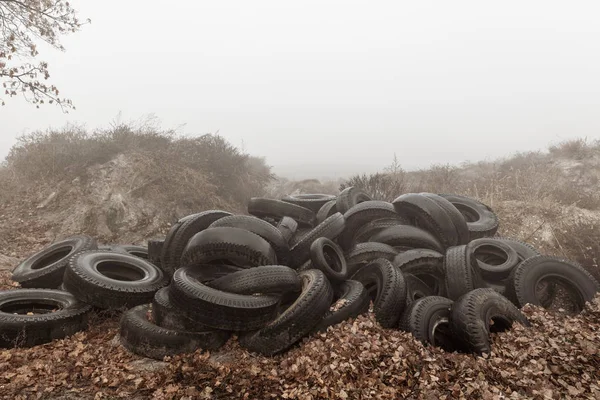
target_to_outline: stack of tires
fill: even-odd
[[[12,278],[31,289],[3,292],[0,296],[14,296],[10,307],[0,302],[0,334],[12,337],[3,319],[10,313],[19,332],[35,323],[31,317],[13,293],[31,291],[29,305],[51,304],[50,297],[62,296],[63,302],[52,303],[56,311],[45,315],[68,314],[67,310],[78,310],[75,325],[57,317],[55,325],[67,327],[44,337],[48,340],[66,335],[83,328],[85,316],[92,308],[126,309],[121,318],[121,344],[137,354],[157,358],[198,349],[217,350],[235,333],[241,346],[253,352],[271,356],[289,349],[310,334],[325,331],[328,327],[372,310],[377,321],[385,328],[406,330],[422,341],[451,351],[490,352],[489,333],[509,329],[514,322],[530,325],[519,309],[527,303],[549,308],[565,292],[574,312],[580,311],[600,288],[590,273],[572,262],[540,255],[532,246],[509,238],[497,237],[498,219],[491,209],[478,201],[462,196],[426,193],[403,194],[391,203],[372,200],[368,194],[353,186],[336,196],[312,194],[285,197],[281,199],[253,198],[248,202],[248,215],[235,215],[219,210],[208,210],[179,219],[164,239],[149,240],[147,248],[116,246],[99,249],[93,239],[81,236],[58,242],[17,266]],[[24,331],[34,336],[40,331],[32,328]],[[20,303],[16,316],[11,312]],[[38,344],[41,338],[25,344]]]

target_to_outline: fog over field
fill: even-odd
[[[389,163],[395,152],[405,168],[419,168],[435,163],[455,163],[495,158],[514,152],[545,148],[550,143],[578,137],[600,138],[600,74],[600,26],[597,22],[600,6],[597,2],[511,1],[496,3],[469,1],[447,2],[436,1],[410,2],[305,1],[301,2],[258,1],[182,2],[175,7],[165,3],[134,0],[72,1],[82,18],[90,18],[93,23],[63,40],[66,53],[40,46],[41,59],[48,60],[52,81],[78,108],[64,115],[58,107],[44,106],[38,110],[16,97],[1,108],[0,156],[5,156],[19,134],[73,122],[91,128],[104,127],[119,116],[123,121],[137,120],[151,113],[165,126],[189,135],[218,132],[229,141],[251,153],[265,157],[276,173],[299,179],[311,176],[341,176],[378,170]]]

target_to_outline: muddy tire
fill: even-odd
[[[72,256],[78,252],[97,249],[97,244],[96,240],[89,236],[81,235],[67,238],[56,242],[29,257],[16,266],[12,272],[11,279],[19,283],[24,288],[48,288],[53,289],[57,288],[62,284],[64,272]]]
[[[498,229],[499,225],[498,218],[491,208],[484,204],[474,199],[463,196],[456,195],[440,194],[440,196],[446,199],[463,215],[467,223],[470,240],[486,237],[490,237],[494,236]]]
[[[449,299],[456,300],[467,293],[477,288],[483,287],[484,285],[480,275],[476,261],[468,249],[466,245],[462,245],[449,248],[446,253],[444,261],[444,267],[446,287],[446,294]]]
[[[30,347],[49,342],[55,339],[61,339],[87,328],[87,319],[92,307],[79,301],[71,294],[61,290],[43,289],[21,289],[0,292],[0,347],[4,348],[19,347]],[[27,315],[27,312],[39,312],[34,315]]]
[[[336,200],[336,206],[337,212],[344,214],[353,207],[358,204],[363,202],[372,200],[372,198],[365,192],[357,187],[348,187],[341,191]]]
[[[70,261],[64,276],[64,285],[66,289],[81,301],[100,308],[111,309],[134,306],[151,302],[157,290],[167,285],[168,279],[159,268],[147,261],[131,255],[107,251],[92,250],[76,254]]]
[[[336,243],[329,239],[322,237],[314,241],[310,248],[310,257],[312,268],[321,270],[332,283],[341,282],[347,279],[348,275],[348,271],[345,257],[341,248]]]
[[[250,295],[255,293],[281,295],[289,293],[299,293],[302,288],[302,282],[297,272],[286,266],[261,266],[232,273],[213,281],[208,285],[215,289],[227,292],[239,294]]]
[[[215,331],[193,332],[180,331],[159,327],[148,319],[149,305],[143,304],[126,311],[122,316],[120,322],[120,343],[128,350],[138,355],[162,361],[165,356],[194,352],[198,349],[215,350],[224,345],[230,335],[226,332]]]
[[[248,203],[248,213],[261,218],[264,217],[270,217],[278,220],[286,216],[290,217],[297,221],[299,225],[307,227],[313,227],[316,222],[316,217],[315,212],[307,208],[279,200],[255,197],[250,199]]]
[[[324,220],[337,212],[336,201],[337,200],[331,200],[323,205],[318,211],[316,215],[317,221],[318,225],[319,224],[324,221]]]
[[[290,266],[295,269],[310,259],[310,248],[313,242],[320,237],[324,237],[333,240],[339,236],[345,227],[345,219],[342,214],[336,213],[318,225],[303,236],[298,242],[294,244],[290,250]]]
[[[314,329],[315,332],[321,332],[326,331],[329,326],[335,325],[351,318],[354,318],[367,312],[370,304],[370,298],[364,286],[360,282],[352,280],[348,280],[338,285],[334,288],[334,298],[333,303],[323,318]]]
[[[592,300],[597,292],[600,291],[600,285],[589,272],[577,264],[557,258],[548,256],[537,256],[528,259],[517,266],[513,271],[509,279],[510,283],[507,287],[507,296],[520,307],[529,304],[546,307],[552,299],[541,298],[537,284],[545,280],[559,284],[569,292],[577,312],[583,310],[585,303]]]
[[[278,317],[256,332],[245,334],[240,337],[240,345],[248,350],[269,356],[284,351],[312,331],[315,326],[320,322],[328,311],[333,298],[333,290],[328,280],[321,271],[315,269],[300,273],[303,283],[302,294],[284,311]]]
[[[173,276],[173,280],[170,289],[170,297],[173,305],[181,310],[187,317],[212,328],[230,331],[240,331],[260,329],[276,317],[279,303],[279,297],[263,295],[243,295],[225,292],[211,288],[199,282],[196,278],[196,272],[193,267],[184,267],[177,270]]]
[[[167,235],[164,243],[161,256],[162,268],[171,276],[175,270],[181,266],[181,261],[183,253],[189,241],[193,236],[209,227],[212,223],[221,218],[232,215],[231,213],[219,210],[209,210],[200,213],[189,215],[179,220],[177,224],[173,226]]]
[[[277,257],[279,263],[286,264],[289,257],[289,245],[279,229],[265,221],[253,216],[237,215],[230,216],[221,218],[210,225],[209,228],[220,227],[231,227],[244,229],[256,234],[266,240],[273,248]]]
[[[418,278],[428,286],[436,296],[446,296],[446,279],[444,267],[444,256],[440,253],[432,250],[420,249],[414,249],[398,254],[393,260],[393,265],[401,270],[405,275],[409,274]]]
[[[387,228],[369,238],[369,242],[375,242],[387,244],[399,250],[416,249],[430,249],[442,253],[445,251],[443,246],[437,238],[429,232],[413,226],[407,225],[398,225]]]
[[[223,263],[244,268],[249,268],[264,265],[277,265],[276,253],[270,243],[258,235],[245,229],[229,227],[218,227],[216,228],[209,228],[195,235],[189,240],[181,258],[181,265],[186,266],[213,263]]]
[[[335,201],[336,197],[335,195],[321,194],[300,194],[296,195],[288,195],[282,198],[282,201],[294,204],[311,210],[315,213],[318,213],[322,206],[331,201]]]
[[[459,340],[453,332],[451,326],[453,301],[444,297],[436,296],[430,296],[416,300],[405,313],[400,324],[400,329],[410,333],[418,340],[424,344],[428,344],[441,347],[447,351],[456,348]]]
[[[464,295],[454,303],[452,314],[452,328],[456,335],[469,350],[479,354],[490,353],[491,349],[489,336],[491,332],[498,332],[510,329],[515,321],[525,326],[531,326],[526,318],[508,299],[489,288],[479,288]],[[489,325],[491,320],[494,325]]]
[[[365,287],[370,297],[374,303],[374,311],[377,322],[384,328],[391,328],[396,327],[401,316],[405,308],[407,288],[405,280],[401,271],[392,265],[392,263],[384,259],[377,259],[359,270],[351,279],[361,282]]]
[[[282,235],[286,243],[288,243],[288,247],[298,228],[298,223],[293,219],[289,217],[284,217],[277,223],[277,228]]]
[[[358,230],[366,224],[374,220],[386,218],[389,219],[395,219],[401,224],[404,220],[394,211],[394,206],[390,203],[382,201],[365,201],[354,206],[343,214],[346,222],[345,227],[343,231],[338,238],[338,242],[343,249],[347,250],[355,244],[355,236]]]

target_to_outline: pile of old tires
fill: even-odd
[[[530,325],[519,309],[528,303],[549,308],[565,292],[574,312],[580,311],[600,288],[592,276],[577,264],[539,254],[532,246],[512,239],[496,236],[499,221],[490,207],[464,196],[424,193],[403,194],[391,203],[372,200],[368,194],[353,186],[335,196],[310,194],[285,197],[281,199],[253,198],[248,202],[248,215],[235,215],[215,209],[180,218],[164,239],[149,239],[147,248],[136,246],[110,246],[99,249],[93,239],[82,235],[57,242],[26,260],[14,269],[12,278],[26,288],[0,293],[0,345],[14,345],[18,336],[24,345],[33,345],[71,334],[86,327],[86,317],[92,309],[125,309],[120,321],[120,341],[130,351],[153,358],[201,349],[217,350],[235,333],[242,347],[267,356],[285,351],[309,335],[371,310],[384,328],[403,329],[423,342],[452,351],[486,353],[490,351],[489,333],[509,329],[514,322]]]

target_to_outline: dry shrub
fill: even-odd
[[[338,194],[338,188],[339,183],[334,181],[328,181],[322,182],[316,179],[308,179],[296,181],[281,177],[277,177],[268,187],[266,191],[266,197],[278,199],[291,194],[329,194],[334,195]]]
[[[350,186],[355,186],[360,188],[372,196],[372,198],[377,200],[392,201],[399,195],[406,192],[408,187],[406,177],[406,173],[402,172],[398,173],[381,173],[357,175],[352,177],[348,180],[340,185],[340,191]]]
[[[577,139],[567,140],[549,147],[549,152],[552,156],[577,160],[580,160],[588,158],[600,153],[600,144],[596,141],[590,142],[585,138],[581,138]]]
[[[574,221],[576,222],[563,223],[554,229],[554,233],[559,251],[563,257],[573,260],[580,264],[585,268],[600,282],[600,268],[598,265],[598,260],[600,256],[600,224],[596,221],[586,220]]]

